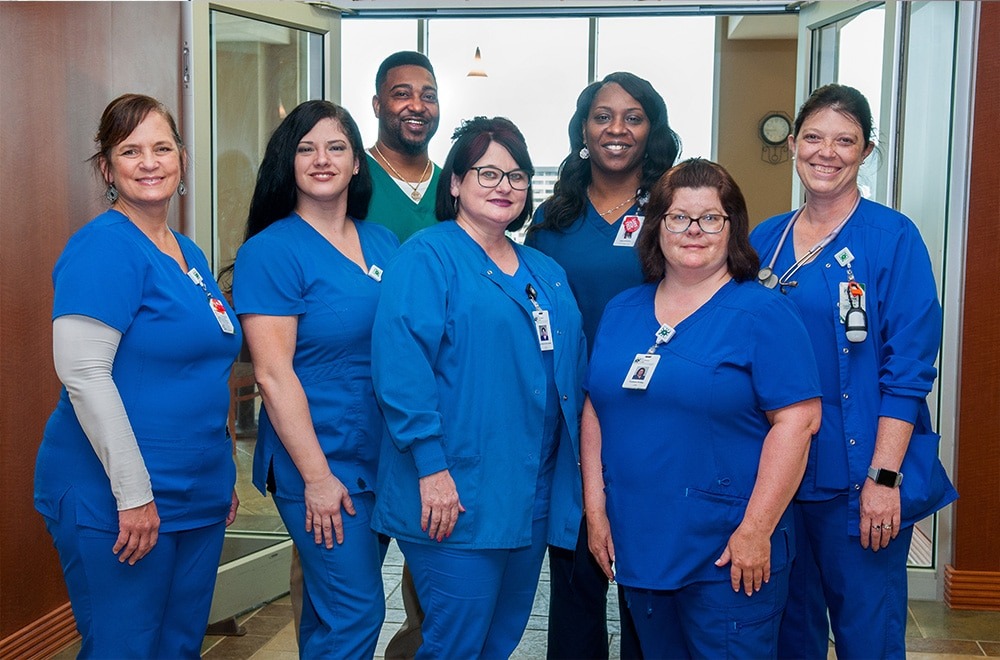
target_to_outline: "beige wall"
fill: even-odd
[[[20,644],[35,633],[23,630],[58,610],[56,617],[68,618],[67,597],[54,548],[32,501],[34,460],[46,420],[57,400],[59,388],[51,360],[51,270],[69,235],[106,206],[102,202],[103,189],[86,160],[94,151],[93,139],[103,107],[116,95],[132,91],[154,95],[177,113],[181,98],[179,82],[182,2],[0,2],[0,259],[0,473],[4,478],[0,519],[0,657],[28,657],[45,650],[53,635],[45,625],[27,647]]]
[[[777,110],[794,117],[796,54],[797,40],[729,40],[723,29],[719,44],[719,63],[718,134],[717,159],[736,180],[746,197],[752,226],[773,215],[789,210],[793,172],[791,160],[775,165],[761,160],[762,142],[758,136],[758,124],[767,112]]]

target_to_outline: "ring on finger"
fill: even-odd
[[[881,529],[882,526],[879,524],[873,524],[871,527],[872,529],[877,531]]]

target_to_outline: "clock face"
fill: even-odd
[[[774,114],[764,120],[761,126],[761,136],[764,141],[772,145],[776,145],[783,144],[786,140],[791,131],[791,126],[789,120],[782,115]]]

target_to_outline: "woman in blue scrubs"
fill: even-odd
[[[254,483],[262,492],[269,491],[300,556],[304,580],[299,642],[300,657],[372,658],[384,616],[384,600],[381,577],[382,545],[370,526],[382,421],[371,384],[371,333],[383,270],[399,243],[390,230],[364,221],[372,189],[359,131],[346,109],[326,101],[307,101],[291,112],[273,133],[260,168],[248,218],[245,244],[238,250],[233,277],[234,303],[244,327],[263,402],[254,457]]]
[[[749,244],[747,209],[739,188],[722,167],[696,158],[673,167],[653,187],[638,247],[646,284],[626,290],[609,302],[598,328],[588,373],[581,434],[585,505],[591,550],[607,577],[623,584],[644,657],[774,657],[794,544],[794,531],[788,505],[802,475],[811,437],[820,426],[819,382],[809,340],[793,306],[779,295],[756,285],[757,258]]]
[[[53,349],[56,372],[64,385],[58,405],[48,421],[36,462],[34,499],[58,550],[78,630],[82,637],[80,658],[198,658],[208,618],[225,528],[235,517],[237,506],[232,445],[226,430],[229,401],[228,377],[243,337],[199,247],[168,226],[168,207],[174,194],[186,194],[183,178],[186,155],[171,114],[160,102],[147,96],[127,94],[112,101],[104,111],[97,134],[98,152],[91,158],[104,182],[110,209],[82,227],[70,239],[54,269]]]
[[[801,107],[788,143],[807,199],[800,210],[769,219],[756,228],[750,240],[763,258],[760,282],[780,290],[794,303],[807,328],[820,372],[823,398],[823,425],[809,455],[808,466],[794,505],[799,528],[799,552],[792,571],[792,587],[781,633],[781,656],[801,658],[826,658],[828,648],[827,608],[839,658],[904,658],[907,611],[907,558],[914,524],[958,497],[938,459],[939,437],[933,430],[926,398],[936,377],[935,361],[941,337],[941,312],[928,253],[917,229],[908,217],[861,197],[857,182],[860,165],[873,150],[871,112],[866,98],[854,88],[834,84],[817,89]]]
[[[680,140],[669,125],[665,102],[648,81],[627,72],[615,72],[583,89],[569,123],[570,153],[563,161],[553,196],[536,210],[525,242],[553,258],[566,270],[571,288],[579,304],[589,349],[605,305],[615,295],[644,281],[634,244],[645,215],[644,205],[653,184],[673,165],[680,149]],[[586,523],[582,520],[575,550],[549,548],[550,598],[547,657],[553,659],[608,658],[607,602],[608,580],[589,552]],[[621,659],[641,657],[637,638],[619,585]]]
[[[374,529],[395,537],[409,564],[425,618],[417,658],[507,658],[517,646],[528,620],[547,543],[571,549],[576,542],[581,512],[578,430],[585,345],[580,316],[562,268],[538,251],[514,243],[504,232],[518,229],[530,214],[532,164],[521,132],[507,119],[478,117],[458,128],[437,189],[437,215],[441,222],[410,237],[387,267],[372,340],[372,373],[388,430],[381,452]]]

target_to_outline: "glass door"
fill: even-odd
[[[195,190],[195,239],[209,256],[216,274],[231,265],[243,240],[246,218],[259,164],[271,133],[289,111],[305,100],[331,97],[339,36],[339,15],[297,3],[208,3],[192,3],[191,72],[195,140],[191,148]],[[262,496],[251,483],[253,454],[256,443],[256,421],[260,403],[246,349],[234,367],[230,383],[233,404],[230,415],[237,469],[237,493],[241,502],[237,518],[227,532],[210,621],[224,621],[249,608],[287,592],[291,542],[270,497]]]

